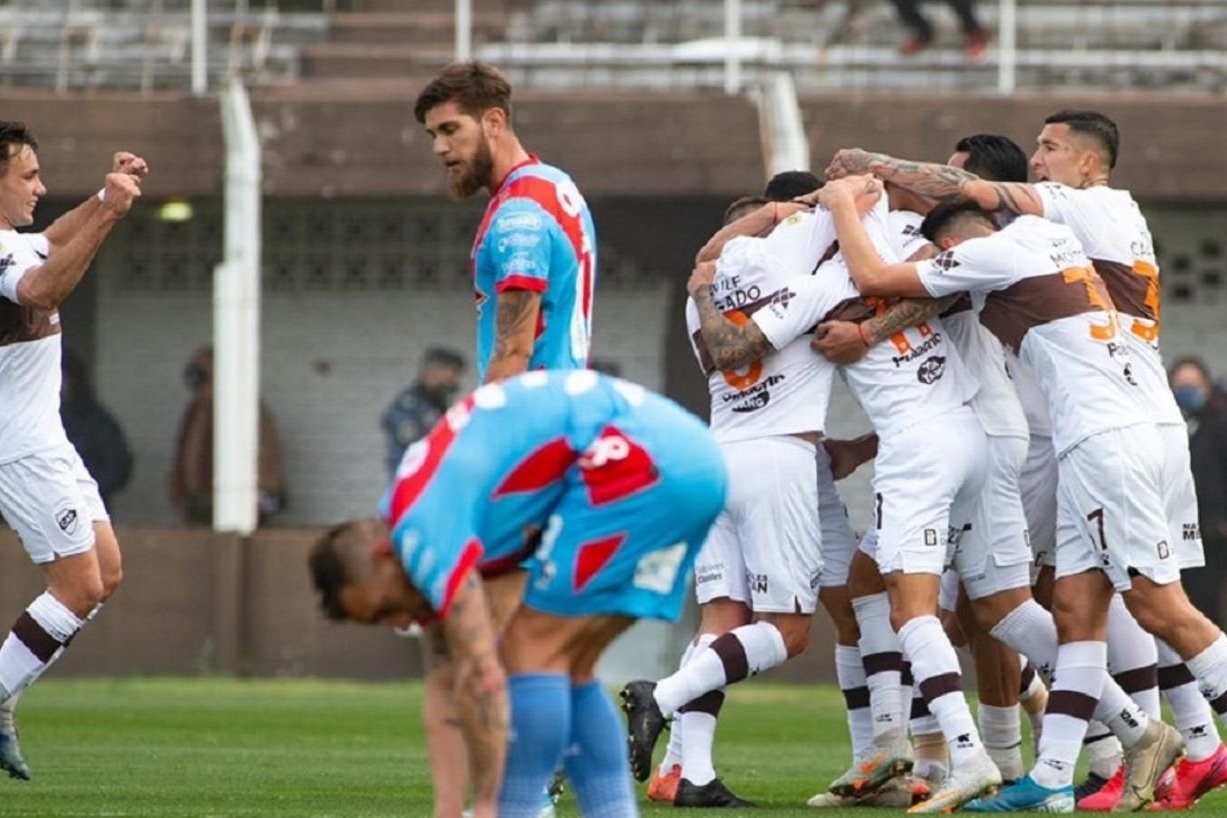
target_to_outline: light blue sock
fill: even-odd
[[[570,680],[565,674],[513,674],[508,682],[511,711],[511,728],[504,779],[499,798],[499,818],[536,818],[543,805],[544,792],[560,762],[572,728]]]
[[[571,689],[571,743],[565,755],[565,769],[585,818],[638,818],[639,812],[632,787],[626,748],[625,729],[614,704],[598,682],[594,681]]]

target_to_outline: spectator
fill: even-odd
[[[907,55],[915,54],[930,45],[934,38],[934,31],[932,25],[919,11],[920,0],[893,0],[901,21],[912,31],[911,36],[900,45],[899,49],[902,54]],[[948,0],[959,19],[965,39],[964,52],[969,58],[977,58],[983,55],[987,48],[989,37],[987,30],[980,25],[974,11],[974,0]]]
[[[93,386],[84,363],[79,356],[66,350],[63,355],[60,412],[67,436],[77,450],[98,487],[103,503],[109,510],[113,494],[123,489],[131,479],[132,457],[122,429],[117,421],[95,398]]]
[[[206,346],[193,354],[184,371],[185,382],[193,394],[180,425],[171,477],[171,501],[187,524],[212,525],[213,515],[213,349]],[[265,523],[269,517],[285,507],[285,488],[279,441],[272,417],[261,400],[259,411],[257,484],[259,524]]]
[[[404,451],[410,444],[426,434],[436,423],[448,407],[459,388],[466,368],[464,356],[448,348],[436,347],[428,350],[423,357],[417,380],[397,395],[386,409],[381,419],[381,426],[385,433],[387,441],[386,465],[390,476],[394,476]]]
[[[1214,384],[1206,364],[1197,356],[1178,359],[1169,369],[1169,380],[1177,402],[1188,421],[1192,467],[1196,487],[1206,564],[1202,570],[1185,571],[1185,587],[1190,598],[1197,607],[1221,625],[1226,624],[1222,604],[1222,592],[1227,573],[1227,395]]]

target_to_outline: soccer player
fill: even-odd
[[[450,64],[424,88],[415,102],[415,115],[433,141],[433,150],[447,168],[449,192],[459,200],[485,189],[491,198],[472,247],[471,261],[478,312],[477,363],[479,379],[486,383],[531,369],[568,369],[586,367],[591,339],[591,311],[597,265],[597,238],[589,208],[570,176],[527,152],[512,129],[511,86],[499,71],[479,61]]]
[[[1184,421],[1168,387],[1159,351],[1160,289],[1151,236],[1144,217],[1128,192],[1110,187],[1110,175],[1119,154],[1120,136],[1115,122],[1097,111],[1064,110],[1047,117],[1030,165],[1039,184],[995,183],[943,166],[909,163],[861,151],[840,151],[829,170],[837,174],[869,170],[937,200],[965,195],[987,208],[1037,215],[1069,226],[1086,251],[1123,318],[1125,340],[1133,354],[1131,373],[1137,382],[1137,398],[1163,440],[1162,494],[1170,531],[1165,541],[1182,569],[1204,564]],[[1207,647],[1227,659],[1227,644],[1214,641],[1210,630],[1198,629],[1199,637],[1179,647],[1160,636],[1167,628],[1155,612],[1166,610],[1159,600],[1164,593],[1184,597],[1170,586],[1165,593],[1148,587],[1112,602],[1109,612],[1109,662],[1122,683],[1154,718],[1159,714],[1157,663],[1163,665],[1164,691],[1172,705],[1175,721],[1189,745],[1189,756],[1177,766],[1175,778],[1159,790],[1157,799],[1172,806],[1189,805],[1209,789],[1227,783],[1227,753],[1211,726],[1212,718],[1188,681],[1200,672],[1179,667]],[[1110,808],[1120,782],[1118,777],[1100,803],[1087,806]],[[1160,635],[1156,651],[1143,637],[1139,626]],[[1221,720],[1227,719],[1227,698],[1217,704],[1209,697]]]
[[[841,242],[859,286],[881,295],[939,296],[970,289],[984,324],[1036,374],[1054,418],[1060,473],[1055,610],[1060,631],[1054,681],[1035,770],[996,798],[969,803],[968,809],[986,811],[1020,810],[1073,811],[1072,774],[1087,720],[1094,714],[1117,727],[1128,750],[1124,791],[1117,810],[1139,809],[1153,798],[1153,784],[1181,750],[1180,734],[1135,707],[1132,713],[1107,714],[1130,701],[1106,679],[1106,614],[1113,587],[1131,594],[1159,592],[1177,623],[1167,633],[1213,645],[1192,607],[1177,593],[1179,568],[1166,544],[1157,432],[1137,406],[1129,350],[1121,338],[1111,300],[1070,230],[1038,218],[1020,218],[999,232],[994,218],[974,203],[954,203],[936,209],[927,216],[923,232],[946,251],[930,262],[889,265],[875,257],[846,201],[834,210]],[[1042,633],[1038,626],[1020,634],[1007,619],[992,632],[1035,658]],[[844,199],[850,200],[859,183],[850,179]]]
[[[805,649],[815,606],[821,532],[831,536],[841,528],[849,541],[853,536],[831,481],[829,463],[820,441],[834,366],[810,353],[806,336],[774,349],[747,349],[737,335],[726,332],[724,320],[743,322],[785,292],[792,277],[811,274],[829,247],[830,227],[827,217],[788,218],[808,206],[787,201],[791,194],[812,192],[820,184],[813,175],[794,172],[773,177],[766,192],[786,199],[761,208],[784,220],[766,237],[741,236],[722,246],[718,262],[700,263],[716,270],[711,288],[704,284],[686,306],[686,319],[695,355],[709,381],[712,429],[729,466],[729,500],[704,544],[695,565],[696,593],[700,606],[700,632],[683,656],[680,673],[718,639],[723,647],[749,644],[775,652],[765,661],[775,665]],[[681,706],[670,747],[650,785],[648,797],[682,806],[751,806],[727,790],[712,766],[711,747],[724,693],[719,687]],[[729,224],[739,220],[744,207],[725,214]]]
[[[677,405],[634,384],[585,370],[533,372],[484,386],[453,407],[427,437],[408,449],[382,505],[382,519],[353,521],[334,528],[313,548],[309,567],[327,613],[334,618],[399,627],[428,619],[458,668],[456,692],[474,779],[476,818],[533,818],[541,808],[541,795],[559,763],[564,764],[584,815],[625,817],[637,815],[617,713],[594,675],[594,666],[607,645],[637,618],[677,619],[695,554],[725,498],[725,470],[719,451],[704,425]],[[523,600],[499,633],[484,591],[507,582],[523,588]]]
[[[984,750],[959,685],[958,662],[947,640],[944,654],[934,640],[946,640],[936,618],[921,611],[936,611],[937,581],[944,558],[951,504],[967,503],[980,486],[984,440],[973,435],[979,424],[965,403],[976,387],[961,374],[955,352],[946,348],[939,322],[903,337],[900,346],[873,348],[862,362],[844,370],[848,383],[881,439],[875,483],[879,504],[880,542],[877,558],[888,569],[893,619],[922,684],[936,678],[931,703],[951,742],[956,767],[947,787],[915,809],[923,812],[948,810],[1001,782],[999,774]],[[674,676],[659,683],[634,682],[624,690],[634,769],[645,770],[665,716],[705,692],[784,660],[782,638],[768,639],[770,623],[756,623],[755,632],[725,634]],[[689,283],[708,331],[738,335],[737,344],[757,353],[749,361],[804,334],[826,316],[856,313],[866,317],[875,311],[860,298],[837,255],[815,275],[794,278],[786,290],[738,327],[703,305],[703,290],[711,275],[700,265]],[[890,256],[893,252],[885,234],[885,205],[865,217],[882,236],[877,249]],[[794,228],[806,243],[827,248],[830,237],[817,241]],[[917,473],[924,473],[925,494],[916,495]],[[824,213],[809,218],[816,223],[827,221]],[[937,416],[949,422],[926,424]],[[793,216],[802,227],[805,216]]]
[[[118,587],[122,574],[120,550],[96,484],[66,435],[59,414],[62,344],[59,305],[78,286],[98,248],[140,195],[140,181],[149,170],[145,160],[128,152],[115,153],[102,190],[55,221],[43,233],[17,233],[16,228],[32,225],[35,206],[46,193],[41,177],[35,136],[19,122],[0,121],[0,297],[0,404],[8,409],[0,438],[0,512],[17,533],[32,561],[43,570],[48,587],[19,617],[0,647],[0,768],[15,778],[28,780],[32,775],[19,747],[14,712],[19,695],[60,656],[77,633]]]

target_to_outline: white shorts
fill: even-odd
[[[1019,480],[1020,493],[1027,524],[1032,554],[1032,583],[1036,582],[1040,569],[1044,566],[1055,566],[1056,543],[1058,467],[1055,450],[1051,437],[1032,435]]]
[[[846,508],[837,491],[830,467],[830,459],[825,447],[819,445],[817,449],[817,483],[819,503],[819,520],[821,528],[821,554],[822,562],[819,583],[820,587],[838,587],[846,585],[852,556],[857,548],[858,541],[849,520]]]
[[[974,503],[970,519],[965,522],[953,516],[951,536],[955,543],[954,564],[970,599],[977,600],[1005,590],[1030,587],[1032,554],[1028,539],[1027,523],[1019,493],[1019,475],[1028,452],[1028,441],[1024,438],[987,436],[987,471],[982,490]]]
[[[1181,569],[1202,567],[1206,564],[1199,523],[1199,512],[1194,480],[1192,473],[1187,428],[1184,424],[1163,424],[1156,427],[1162,439],[1164,456],[1163,493],[1171,540],[1175,547],[1178,562]]]
[[[816,607],[818,580],[821,564],[815,446],[790,434],[744,441],[721,443],[729,478],[726,503],[701,548],[695,567],[697,601],[702,604],[722,596],[748,603],[754,612],[813,613]]]
[[[1058,514],[1056,576],[1060,578],[1094,569],[1102,570],[1117,591],[1128,591],[1132,585],[1131,572],[1137,572],[1162,585],[1180,580],[1180,568],[1164,509],[1162,486],[1163,466],[1162,439],[1153,423],[1143,423],[1090,436],[1059,459]]]
[[[89,551],[94,545],[93,522],[109,520],[94,480],[71,444],[66,444],[0,465],[0,511],[19,537],[33,562],[39,564]]]
[[[880,439],[873,482],[875,495],[874,524],[877,529],[877,562],[882,575],[892,572],[941,574],[950,562],[950,520],[971,518],[973,505],[983,486],[986,474],[986,438],[979,420],[970,408],[964,406]]]

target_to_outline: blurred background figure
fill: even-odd
[[[390,476],[394,475],[405,449],[412,443],[429,432],[446,410],[459,389],[466,370],[465,357],[450,348],[434,347],[427,350],[422,359],[417,379],[394,398],[381,417],[381,427],[385,433],[387,444],[386,466]]]
[[[1192,468],[1196,487],[1206,564],[1203,569],[1186,572],[1184,583],[1189,597],[1196,606],[1222,626],[1225,621],[1222,598],[1224,581],[1227,577],[1227,395],[1215,384],[1205,363],[1199,357],[1187,357],[1176,360],[1169,370],[1169,381],[1176,400],[1188,422]]]
[[[914,54],[922,50],[932,43],[934,36],[933,26],[919,10],[921,0],[892,0],[897,10],[901,22],[911,30],[911,36],[900,44],[899,51],[905,55]],[[989,37],[987,30],[979,23],[974,10],[974,0],[947,0],[958,18],[965,38],[964,53],[970,58],[977,58],[983,55],[987,48]]]
[[[133,459],[121,426],[111,413],[98,402],[84,361],[74,353],[65,350],[61,363],[62,375],[60,412],[67,436],[77,450],[90,473],[97,482],[100,496],[110,511],[112,496],[124,488],[131,478]]]
[[[204,347],[195,352],[184,369],[184,380],[192,395],[180,424],[170,482],[171,501],[184,521],[191,525],[212,525],[213,515],[213,347]],[[279,439],[271,414],[261,400],[259,411],[257,482],[258,486],[259,524],[264,524],[270,516],[284,508],[286,499],[284,478]]]

